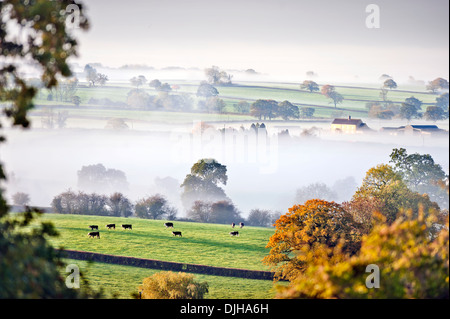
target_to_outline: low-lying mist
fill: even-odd
[[[49,207],[53,197],[69,189],[77,191],[77,172],[85,165],[102,164],[107,168],[124,171],[128,182],[128,189],[123,192],[132,201],[158,193],[166,196],[170,203],[178,208],[180,217],[185,215],[180,199],[181,190],[179,186],[190,171],[191,166],[201,158],[214,158],[227,167],[228,182],[224,189],[227,195],[245,216],[254,208],[277,210],[284,212],[295,203],[296,190],[313,183],[323,183],[330,187],[338,181],[352,177],[359,186],[367,170],[380,163],[388,163],[391,150],[396,147],[405,147],[409,153],[431,154],[447,173],[449,165],[448,137],[423,141],[421,137],[402,138],[376,134],[368,136],[360,135],[333,135],[324,130],[320,135],[305,137],[297,133],[307,126],[301,124],[298,130],[292,129],[290,137],[279,136],[280,124],[266,122],[267,133],[254,135],[249,133],[250,123],[229,123],[236,127],[244,126],[244,131],[230,131],[224,136],[215,129],[199,134],[193,134],[187,129],[172,125],[160,126],[158,132],[131,130],[118,131],[102,129],[60,129],[52,130],[35,128],[30,130],[6,129],[7,142],[1,146],[0,160],[4,163],[8,175],[7,192],[8,199],[16,192],[23,192],[30,195],[32,205]]]

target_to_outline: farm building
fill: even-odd
[[[371,129],[360,119],[353,119],[349,115],[348,118],[335,118],[331,124],[331,128],[332,132],[352,133],[361,133],[365,131],[371,131]]]
[[[382,132],[387,133],[391,135],[424,135],[422,134],[429,135],[433,135],[447,133],[449,132],[439,128],[435,125],[405,125],[407,126],[393,127],[384,127],[379,130]]]

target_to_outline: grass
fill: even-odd
[[[206,224],[174,221],[175,230],[182,231],[183,237],[173,237],[170,229],[166,229],[163,220],[148,220],[132,218],[123,218],[96,216],[75,215],[43,214],[42,221],[50,221],[54,224],[60,235],[55,238],[51,238],[50,242],[57,247],[109,254],[216,266],[261,270],[269,270],[262,264],[261,259],[269,253],[265,247],[274,230],[269,228],[255,227],[246,227],[239,229],[240,237],[232,237],[228,234],[231,230],[230,225]],[[130,298],[132,293],[137,291],[138,287],[144,278],[150,276],[159,271],[150,269],[100,263],[89,263],[77,260],[67,260],[67,263],[76,264],[95,289],[102,287],[109,297],[115,295],[119,298]],[[207,281],[210,288],[206,297],[214,299],[260,299],[273,298],[275,293],[273,281],[236,278],[195,274],[196,281]],[[88,238],[87,233],[91,230],[88,226],[93,224],[98,225],[101,239]],[[123,223],[129,223],[133,225],[133,230],[124,230],[119,226]],[[105,224],[116,223],[116,230],[107,230]]]
[[[117,255],[205,265],[258,270],[269,270],[261,261],[270,251],[265,247],[274,230],[269,228],[251,227],[246,227],[239,229],[240,237],[232,237],[228,234],[232,228],[228,225],[206,224],[187,222],[174,222],[176,231],[182,231],[183,237],[173,237],[170,229],[165,229],[163,220],[148,220],[132,218],[121,218],[96,216],[46,214],[42,219],[53,222],[61,236],[50,240],[55,247],[62,246],[67,249],[71,249]],[[88,238],[87,234],[90,230],[88,226],[94,224],[99,226],[101,239]],[[119,226],[123,223],[129,223],[133,224],[133,230],[124,230]],[[105,224],[114,223],[118,226],[115,230],[107,230]]]
[[[138,292],[138,288],[144,278],[148,277],[158,272],[158,270],[147,269],[134,267],[99,263],[89,263],[85,261],[66,259],[66,264],[76,264],[79,268],[84,277],[88,280],[90,286],[96,290],[102,288],[107,298],[112,297],[123,299],[131,298],[132,293]],[[208,299],[266,299],[273,298],[275,294],[274,284],[272,281],[237,278],[194,274],[195,281],[203,282],[206,281],[209,286],[209,292],[204,297]],[[62,273],[63,278],[70,273]],[[83,289],[83,283],[81,283],[81,289]],[[285,285],[287,283],[280,283]]]

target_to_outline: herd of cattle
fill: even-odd
[[[100,233],[98,229],[98,225],[90,225],[91,230],[97,230],[97,231],[92,231],[88,233],[88,237],[91,238],[99,238],[100,240]],[[127,229],[132,230],[132,225],[130,224],[121,224],[122,228],[125,230]],[[180,231],[172,231],[172,235],[176,237],[177,236],[182,237],[182,232]],[[167,228],[174,228],[174,224],[172,222],[168,222],[163,225]],[[117,225],[113,224],[107,224],[106,227],[108,229],[115,229]],[[229,233],[232,236],[239,236],[239,232],[237,231],[233,231]],[[244,223],[240,222],[242,223],[239,223],[240,228],[244,228]],[[232,223],[230,227],[235,228],[235,223]]]

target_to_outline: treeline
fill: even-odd
[[[224,200],[215,202],[196,201],[187,213],[187,217],[177,217],[178,211],[163,195],[157,194],[140,199],[134,203],[122,193],[115,193],[109,196],[94,193],[76,192],[69,190],[54,197],[51,203],[52,208],[55,213],[62,214],[95,215],[104,216],[127,217],[136,217],[146,219],[158,219],[188,221],[206,223],[214,223],[223,224],[243,222],[247,225],[252,226],[271,227],[282,213],[261,209],[252,209],[249,214],[248,218],[244,218],[241,213],[232,202]]]
[[[127,217],[136,217],[146,219],[154,219],[175,220],[196,222],[225,224],[243,222],[247,225],[254,226],[271,227],[281,214],[281,212],[273,212],[269,210],[259,209],[252,209],[249,214],[248,218],[244,218],[241,213],[231,201],[224,200],[215,202],[196,201],[187,213],[187,217],[177,217],[178,211],[163,195],[157,194],[140,199],[133,204],[132,201],[123,194],[117,192],[109,196],[94,193],[76,192],[69,190],[54,197],[51,203],[51,207],[55,213],[62,214],[95,215],[104,216]]]
[[[54,213],[65,214],[95,215],[104,216],[127,217],[133,216],[150,219],[167,219],[172,220],[176,218],[177,212],[176,208],[170,206],[167,200],[164,196],[158,194],[141,199],[133,204],[131,200],[121,193],[115,193],[109,196],[94,193],[76,192],[69,190],[54,197],[51,204]]]

